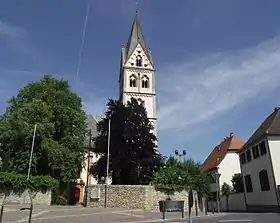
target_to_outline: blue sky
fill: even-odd
[[[260,123],[279,103],[280,77],[280,0],[214,0],[210,1],[200,0],[139,0],[140,18],[148,46],[151,48],[157,69],[156,77],[157,85],[157,108],[159,123],[159,145],[162,153],[168,155],[176,149],[186,149],[188,156],[198,160],[204,160],[216,144],[232,131],[246,141]],[[121,46],[126,43],[135,11],[135,4],[133,0],[93,0],[90,14],[79,76],[76,80],[77,62],[87,4],[87,0],[27,0],[23,1],[13,0],[0,0],[0,112],[4,111],[7,99],[16,94],[18,90],[29,82],[37,80],[45,73],[68,79],[74,91],[81,95],[86,111],[96,115],[104,112],[107,98],[111,97],[116,98],[118,94],[118,76]]]

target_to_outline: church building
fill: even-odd
[[[154,127],[153,133],[157,135],[156,99],[155,80],[155,69],[153,59],[150,51],[145,42],[142,29],[140,23],[138,13],[136,13],[127,43],[121,50],[121,58],[119,80],[119,94],[120,100],[125,104],[132,98],[138,99],[140,104],[141,102],[146,109],[149,120]],[[76,182],[75,195],[77,203],[82,204],[86,199],[86,194],[85,192],[86,186],[94,185],[98,182],[91,176],[89,171],[94,162],[98,159],[92,151],[93,147],[89,148],[89,140],[87,139],[85,143],[85,147],[89,151],[84,155],[88,158],[85,166]],[[100,118],[88,116],[88,128],[91,133],[91,137],[95,138],[97,133],[96,129],[96,125]]]
[[[138,13],[136,13],[131,30],[127,44],[121,49],[121,59],[119,81],[120,94],[119,96],[125,105],[132,97],[138,99],[141,104],[142,102],[146,109],[148,117],[154,127],[154,134],[157,135],[156,97],[155,80],[155,69],[153,60],[151,52],[147,46],[145,42],[142,29],[140,23]]]

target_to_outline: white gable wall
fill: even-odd
[[[276,205],[278,204],[276,194],[274,181],[272,167],[270,158],[269,154],[269,150],[267,147],[267,154],[266,154],[255,159],[254,159],[252,155],[252,160],[249,162],[241,165],[242,174],[243,176],[243,181],[245,185],[245,178],[244,180],[245,175],[250,174],[251,176],[252,184],[253,188],[253,192],[245,192],[246,199],[247,205]],[[269,181],[270,186],[270,190],[268,191],[261,191],[261,189],[259,177],[259,172],[264,169],[267,170]],[[249,148],[250,149],[252,153],[251,147],[250,147],[245,150],[246,152]]]
[[[235,173],[240,173],[241,171],[239,161],[239,155],[235,152],[228,152],[220,164],[219,163],[218,170],[219,174],[221,174],[219,181],[220,189],[225,182],[231,186],[232,186],[232,181],[231,183],[232,177]],[[210,191],[212,192],[217,191],[217,187],[216,183],[212,183],[210,186]]]
[[[222,183],[226,183],[232,186],[232,181],[231,183],[232,177],[235,173],[239,173],[241,172],[239,160],[239,155],[235,152],[231,152],[231,151],[227,153],[225,157],[219,165],[219,173],[221,174],[220,179],[220,187],[224,184]]]
[[[268,137],[268,142],[271,158],[273,167],[274,175],[276,183],[276,185],[280,185],[280,136],[272,136]]]

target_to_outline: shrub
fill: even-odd
[[[46,192],[47,190],[51,190],[55,185],[56,181],[52,178],[49,176],[30,176],[29,180],[27,180],[27,175],[22,174],[18,174],[11,172],[0,172],[0,190],[13,190],[13,192],[20,193],[24,191],[24,190],[28,188],[32,191],[39,191]]]
[[[197,163],[191,159],[181,161],[172,156],[166,161],[164,166],[160,168],[160,170],[156,172],[153,180],[153,184],[156,190],[161,191],[167,194],[168,196],[174,194],[174,192],[178,192],[186,190],[190,187],[194,190],[200,195],[204,195],[208,192],[208,188],[210,183],[210,179],[208,175],[201,171],[201,164]]]
[[[222,195],[228,196],[229,194],[233,192],[233,189],[229,184],[225,183],[222,185],[221,191]]]
[[[68,203],[66,198],[62,196],[58,196],[56,199],[55,204],[58,205],[67,205]]]

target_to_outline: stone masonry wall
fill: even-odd
[[[37,204],[44,205],[51,205],[51,191],[47,191],[46,193],[38,192],[32,194],[32,196],[33,204],[39,205]],[[21,204],[23,200],[23,194],[19,194],[15,193],[12,192],[9,196],[6,197],[5,202],[7,204]],[[29,196],[26,196],[25,200],[24,198],[24,203],[26,204],[30,203],[30,201]],[[4,195],[2,194],[0,194],[0,199],[2,200]]]
[[[107,185],[107,208],[120,208],[141,209],[151,211],[159,211],[159,206],[158,202],[161,200],[165,200],[167,196],[163,193],[155,190],[153,186],[137,185]],[[105,201],[106,197],[105,192],[105,185],[97,185],[89,187],[88,194],[87,206],[98,208],[105,206]],[[174,194],[171,198],[175,200],[185,200],[185,211],[188,211],[188,191],[184,191]],[[100,198],[91,198],[92,189],[97,187],[101,188],[100,189]],[[205,208],[198,204],[198,212],[203,212]],[[194,199],[198,202],[198,198],[196,192],[194,192]],[[195,204],[191,210],[195,213]]]

